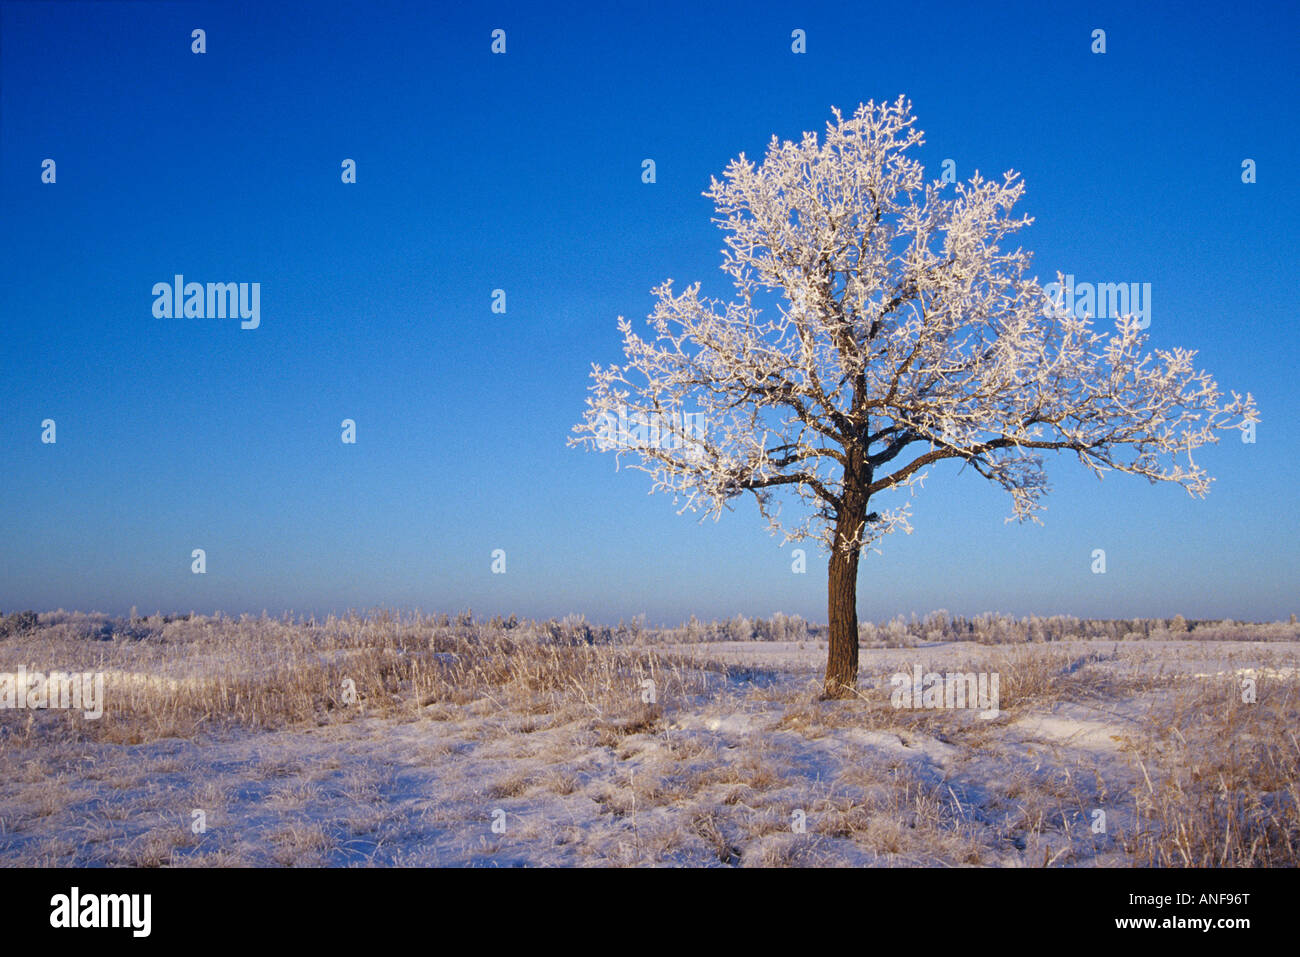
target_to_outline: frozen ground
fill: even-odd
[[[1124,673],[1205,677],[1254,668],[1264,659],[1292,672],[1300,661],[1300,641],[1238,642],[1186,640],[1148,641],[1069,640],[1050,643],[1051,650],[1077,656],[1112,655]],[[826,645],[824,641],[785,642],[751,641],[747,642],[710,642],[702,644],[664,644],[663,649],[695,655],[734,665],[819,675],[825,663]],[[906,647],[861,649],[861,667],[864,672],[890,672],[911,669],[915,662],[934,661],[936,670],[948,670],[947,663],[956,660],[979,663],[1000,657],[1012,646],[951,641],[919,642]]]
[[[1116,864],[1295,863],[1298,642],[1091,641],[1005,646],[952,642],[862,650],[860,699],[833,703],[817,699],[826,646],[818,641],[708,643],[506,653],[511,672],[490,648],[469,671],[474,646],[353,637],[348,647],[312,649],[324,683],[356,671],[360,701],[270,705],[244,714],[239,696],[270,694],[255,681],[272,652],[259,640],[241,668],[202,644],[116,652],[107,671],[107,722],[93,728],[72,715],[6,712],[0,733],[0,860],[7,864],[334,865],[869,865],[1095,866]],[[984,721],[973,711],[905,711],[891,707],[889,674],[919,665],[926,671],[999,673],[1002,713]],[[35,642],[25,646],[26,666],[51,669]],[[1254,678],[1258,701],[1242,702],[1242,678]],[[290,657],[302,677],[309,653],[299,646]],[[219,669],[222,691],[199,692]],[[11,648],[0,670],[15,666]]]

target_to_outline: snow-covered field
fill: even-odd
[[[396,625],[305,638],[290,627],[208,622],[166,632],[161,641],[73,643],[39,634],[0,647],[0,670],[95,666],[105,673],[105,717],[96,723],[61,711],[0,712],[0,860],[7,864],[292,865],[931,865],[1295,864],[1299,829],[1296,771],[1300,642],[1086,641],[1007,646],[938,641],[905,648],[863,648],[858,700],[818,700],[826,646],[818,641],[556,647],[538,639],[426,633]],[[893,708],[890,675],[924,671],[996,673],[1000,679],[999,715],[987,720],[974,711]],[[354,674],[355,702],[338,690]]]

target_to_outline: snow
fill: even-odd
[[[7,746],[0,767],[11,785],[0,799],[0,855],[12,862],[502,866],[838,864],[869,865],[984,863],[1004,866],[1125,863],[1118,839],[1089,832],[1086,815],[1094,806],[1106,808],[1112,831],[1133,825],[1132,796],[1145,787],[1133,747],[1152,734],[1151,715],[1184,682],[1207,688],[1230,675],[1294,681],[1297,643],[1172,642],[1064,643],[1058,648],[937,643],[923,647],[862,650],[862,701],[820,702],[815,696],[823,646],[809,643],[725,643],[673,647],[687,667],[720,661],[743,665],[711,693],[660,702],[661,718],[643,729],[589,713],[524,714],[483,700],[382,715],[368,714],[268,731],[240,730],[131,743],[52,744],[36,753]],[[1041,653],[1074,655],[1059,674],[1082,682],[1074,691],[1014,705],[990,723],[965,715],[898,715],[872,706],[888,693],[887,675],[917,663],[952,671]],[[106,678],[110,690],[155,682],[175,690],[194,678],[114,670]],[[1111,695],[1090,692],[1092,678],[1159,679],[1150,688]],[[190,831],[196,809],[207,816],[204,834]],[[790,824],[799,810],[807,817],[805,834]],[[498,812],[504,812],[505,833],[492,830]]]

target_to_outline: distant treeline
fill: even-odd
[[[870,646],[905,647],[927,642],[956,641],[1002,644],[1083,640],[1152,640],[1271,641],[1300,640],[1300,627],[1292,614],[1290,622],[1255,623],[1226,620],[1188,620],[1183,618],[1085,619],[1071,616],[1019,617],[990,613],[967,617],[938,610],[921,617],[897,617],[884,623],[862,622],[859,626],[860,643]],[[745,641],[825,641],[828,626],[779,612],[768,618],[737,617],[703,622],[694,617],[678,627],[647,627],[643,615],[613,626],[588,623],[582,615],[539,621],[515,617],[478,619],[469,611],[453,615],[378,610],[334,615],[322,620],[282,617],[274,620],[310,627],[399,622],[420,628],[450,629],[459,633],[502,632],[563,644],[740,642]],[[91,639],[182,640],[205,622],[231,618],[220,614],[210,617],[188,614],[115,617],[99,613],[59,611],[43,613],[24,611],[0,616],[0,639],[50,628],[65,637]],[[267,618],[243,615],[233,619],[251,624]]]
[[[1016,617],[992,612],[968,617],[937,610],[920,617],[912,615],[910,619],[900,616],[883,623],[859,622],[859,641],[866,645],[905,646],[926,642],[967,641],[994,644],[1072,640],[1161,640],[1180,639],[1258,641],[1300,640],[1300,628],[1293,616],[1290,622],[1254,623],[1225,620],[1188,620],[1183,618],[1089,619],[1061,615]],[[738,616],[729,620],[704,623],[694,618],[679,628],[655,629],[658,640],[685,642],[734,641],[786,641],[825,640],[828,626],[777,613],[767,619]]]

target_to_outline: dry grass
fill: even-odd
[[[1137,744],[1134,756],[1143,776],[1135,795],[1138,824],[1126,847],[1140,863],[1166,867],[1295,866],[1300,858],[1300,743],[1297,739],[1297,712],[1300,701],[1300,680],[1260,679],[1255,703],[1243,702],[1239,682],[1229,679],[1184,686],[1150,715],[1146,735]]]
[[[1078,653],[1046,644],[976,649],[933,670],[998,673],[1001,717],[983,722],[972,711],[896,710],[890,703],[889,673],[865,670],[856,699],[824,702],[807,674],[725,666],[698,656],[655,652],[653,643],[594,643],[527,622],[512,628],[381,614],[306,624],[268,619],[193,618],[140,629],[140,636],[93,641],[69,628],[46,628],[4,640],[4,667],[106,673],[105,714],[98,722],[60,711],[0,712],[0,771],[11,784],[11,810],[0,814],[0,844],[22,837],[16,860],[32,865],[84,862],[157,866],[428,862],[410,847],[446,831],[467,834],[451,861],[525,860],[539,849],[568,862],[628,866],[682,862],[712,866],[1001,865],[1293,866],[1297,863],[1300,679],[1261,676],[1257,703],[1244,704],[1234,678],[1186,680],[1126,667],[1102,647]],[[1140,717],[1111,749],[1109,765],[1065,742],[1019,739],[1017,721],[1078,705],[1136,712]],[[325,743],[309,761],[273,752],[257,757],[255,781],[206,780],[206,749],[215,742],[281,734]],[[390,761],[363,763],[345,745],[364,751],[406,728],[405,747]],[[188,814],[204,809],[210,829],[243,828],[240,838],[220,846],[190,831]],[[464,765],[472,768],[435,798],[401,776],[440,781]],[[483,821],[499,805],[513,822],[507,835],[488,834]],[[1088,818],[1099,807],[1109,814],[1108,834],[1092,834]],[[791,829],[796,810],[806,816],[806,832]],[[141,757],[109,761],[130,745]]]
[[[104,717],[89,721],[71,712],[0,712],[0,749],[19,746],[44,732],[63,738],[135,745],[166,738],[191,738],[202,731],[232,727],[267,730],[308,722],[324,725],[364,715],[394,716],[424,712],[441,720],[455,720],[471,702],[532,717],[521,732],[546,727],[545,715],[587,715],[617,736],[651,728],[658,712],[642,705],[642,681],[653,680],[658,695],[691,695],[705,690],[706,676],[687,672],[650,650],[612,645],[570,644],[545,629],[525,626],[509,630],[482,625],[442,625],[428,616],[400,617],[382,613],[371,617],[351,616],[310,625],[272,619],[197,618],[169,623],[159,635],[140,640],[92,641],[37,632],[4,643],[9,669],[24,661],[29,670],[102,672],[106,678]]]

